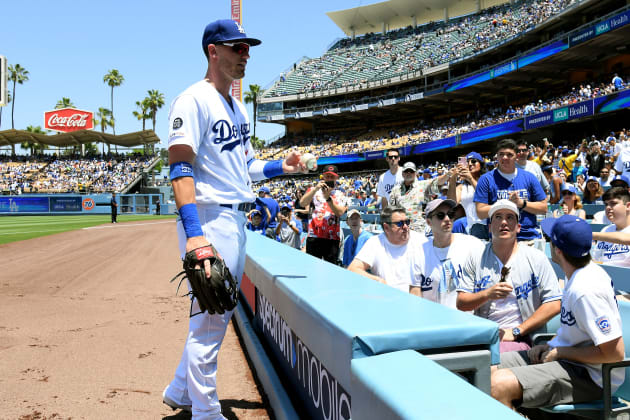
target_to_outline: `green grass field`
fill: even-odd
[[[112,222],[109,214],[102,215],[50,216],[12,216],[0,217],[0,244],[4,244],[22,240],[34,238],[87,227],[95,226]],[[149,215],[118,215],[118,222],[143,221],[161,219],[172,219],[176,216],[170,215],[159,216]]]

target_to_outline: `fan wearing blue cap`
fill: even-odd
[[[284,160],[264,161],[256,159],[251,140],[250,123],[247,110],[241,102],[229,93],[232,82],[244,77],[250,54],[250,47],[260,44],[260,40],[248,36],[240,24],[231,20],[218,20],[207,25],[204,29],[201,42],[207,61],[204,78],[189,87],[172,101],[169,116],[168,148],[171,180],[179,215],[178,230],[180,257],[191,251],[221,258],[239,285],[244,271],[246,237],[245,233],[246,213],[252,209],[255,196],[251,189],[252,183],[287,173],[308,172],[298,151],[290,151]],[[163,402],[172,408],[192,411],[193,418],[223,418],[216,390],[216,373],[218,353],[233,310],[227,310],[219,314],[200,310],[198,299],[193,298],[191,306],[188,340],[174,378],[163,392]],[[207,258],[203,263],[206,276],[211,277],[210,262]],[[221,282],[212,283],[212,288],[221,288]]]
[[[592,236],[591,229],[585,220],[574,216],[565,215],[557,219],[547,218],[541,224],[544,234],[550,238],[552,258],[562,269],[567,280],[562,294],[560,327],[555,337],[546,344],[538,345],[527,352],[510,352],[501,354],[501,364],[491,374],[491,395],[512,409],[516,401],[522,402],[523,407],[532,408],[591,401],[602,399],[602,363],[618,362],[624,359],[624,347],[621,321],[611,279],[601,267],[591,261],[590,252]],[[624,382],[624,369],[612,369],[611,374],[612,394]]]
[[[581,200],[577,193],[577,189],[573,185],[567,184],[563,184],[561,190],[561,195],[562,199],[561,206],[557,209],[553,211],[553,217],[557,218],[565,214],[574,215],[583,219],[586,219],[586,214],[581,203]]]

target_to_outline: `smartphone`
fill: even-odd
[[[458,159],[458,164],[465,165],[463,166],[467,165],[467,160],[466,156],[460,156]]]

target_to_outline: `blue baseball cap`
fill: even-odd
[[[476,159],[482,163],[483,164],[485,163],[484,159],[482,157],[479,153],[475,152],[471,152],[465,156],[467,160],[472,159]]]
[[[551,240],[554,245],[566,254],[576,258],[583,257],[589,254],[592,242],[592,230],[585,220],[573,215],[564,215],[559,218],[546,218],[541,223],[542,230]]]
[[[247,37],[246,33],[241,25],[235,21],[230,19],[221,19],[208,24],[205,28],[202,39],[202,48],[206,53],[208,44],[214,44],[222,42],[243,42],[253,46],[261,44],[260,40],[253,38]]]
[[[428,169],[424,169],[423,172],[425,174],[432,174],[432,173],[431,169],[427,168]]]
[[[561,192],[568,191],[574,194],[577,194],[577,190],[573,185],[567,184],[563,184],[561,187]]]
[[[265,193],[270,193],[270,189],[268,187],[265,186],[261,187],[258,191],[258,193],[264,192]]]
[[[599,183],[599,179],[597,177],[593,176],[589,176],[586,181],[587,183],[592,181],[595,182]]]
[[[630,187],[630,179],[625,175],[616,175],[610,182],[611,186],[622,186],[620,185],[612,185],[614,184],[618,184],[621,182],[625,183],[625,188],[626,188]]]

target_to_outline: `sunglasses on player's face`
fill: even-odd
[[[235,53],[240,55],[249,53],[250,45],[246,43],[241,42],[233,43],[225,42],[217,43],[217,45],[229,46]]]

